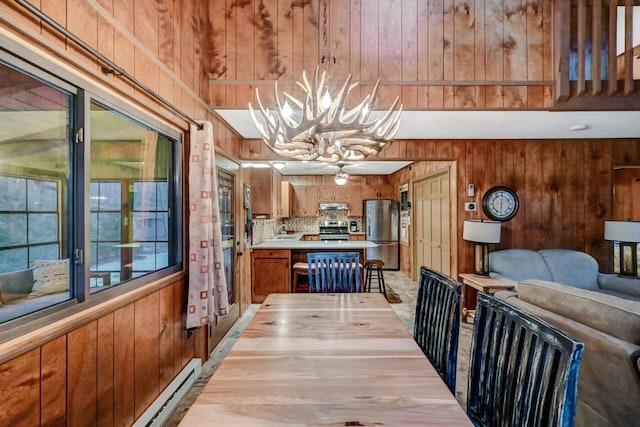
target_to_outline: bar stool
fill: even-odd
[[[298,262],[293,265],[293,291],[294,293],[303,291],[300,289],[298,289],[299,283],[299,276],[301,275],[308,276],[308,262]],[[309,291],[307,289],[305,292]]]
[[[365,284],[364,289],[367,293],[371,291],[371,283],[373,279],[377,279],[379,291],[383,292],[385,298],[387,297],[382,268],[384,265],[384,261],[375,259],[370,259],[365,261],[364,265],[365,271]],[[373,275],[375,270],[375,276]]]

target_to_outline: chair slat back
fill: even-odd
[[[576,406],[579,368],[584,345],[564,332],[542,320],[486,294],[479,293],[471,348],[467,412],[477,426],[573,426]]]
[[[434,270],[422,267],[416,304],[414,330],[414,339],[445,382],[453,394],[455,394],[457,363],[457,354],[460,318],[460,304],[461,284],[452,278]]]
[[[360,256],[358,252],[326,252],[324,253],[311,253],[307,254],[309,269],[309,292],[327,292],[338,293],[361,292]]]

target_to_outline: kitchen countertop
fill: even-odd
[[[251,249],[290,249],[295,250],[299,249],[303,250],[308,249],[362,249],[377,247],[378,245],[370,241],[333,240],[321,241],[304,241],[299,239],[304,235],[309,233],[298,233],[294,234],[290,234],[285,238],[276,239],[276,238],[266,240],[257,245],[253,245]]]

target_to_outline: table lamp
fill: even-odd
[[[463,228],[463,239],[475,243],[475,269],[476,274],[487,276],[489,275],[488,254],[488,244],[500,242],[501,228],[501,223],[493,221],[473,220],[465,220]]]
[[[634,276],[638,276],[638,272],[637,245],[640,241],[640,221],[618,221],[612,220],[610,221],[605,221],[604,234],[604,240],[614,241],[613,248],[614,272],[621,275]],[[617,258],[618,266],[614,265]]]

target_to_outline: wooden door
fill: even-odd
[[[446,171],[414,183],[414,206],[415,260],[414,279],[418,280],[419,267],[424,266],[449,275],[451,268],[450,205],[449,172]]]

